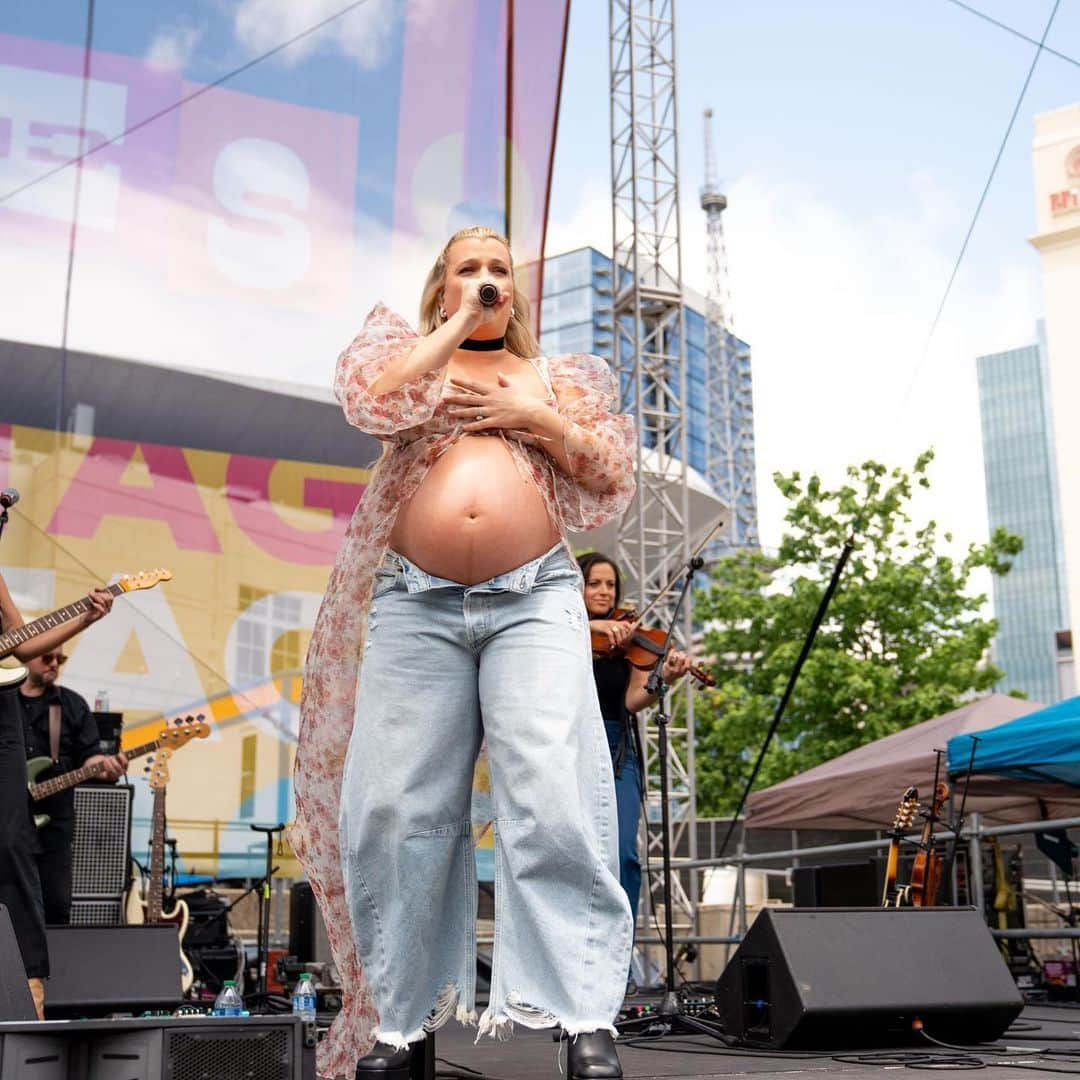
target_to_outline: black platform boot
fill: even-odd
[[[599,1030],[591,1033],[568,1036],[568,1072],[569,1080],[618,1080],[624,1076],[617,1054],[613,1037],[608,1031]]]
[[[358,1061],[355,1075],[357,1080],[367,1080],[377,1078],[384,1080],[409,1080],[412,1047],[398,1048],[377,1041],[370,1052]]]

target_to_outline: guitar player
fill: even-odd
[[[127,760],[123,754],[101,755],[98,729],[93,715],[85,699],[70,688],[59,685],[59,671],[67,658],[59,647],[27,662],[28,676],[18,690],[28,758],[47,756],[55,763],[52,769],[41,775],[40,780],[94,763],[100,766],[99,780],[115,782],[126,772]],[[72,841],[74,825],[74,788],[69,788],[36,803],[35,813],[48,815],[49,821],[37,830],[38,849],[36,859],[42,890],[46,924],[67,924],[70,920],[72,884]]]
[[[26,753],[17,689],[0,690],[0,901],[9,911],[39,1017],[43,1016],[44,980],[48,975],[48,958],[40,883],[33,851],[36,843],[26,784]],[[105,590],[95,589],[90,595],[88,608],[81,614],[22,642],[12,654],[22,662],[58,648],[76,634],[107,614],[114,596]],[[4,581],[0,574],[0,631],[7,633],[25,625]]]

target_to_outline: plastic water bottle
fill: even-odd
[[[237,1017],[241,1015],[243,1010],[243,1002],[237,990],[234,980],[226,980],[214,1003],[213,1015]]]
[[[294,988],[292,999],[292,1008],[293,1014],[308,1022],[316,1022],[317,998],[315,989],[311,981],[311,974],[306,972],[301,974]]]
[[[94,703],[94,712],[109,712],[109,698],[108,691],[104,689],[97,690]]]

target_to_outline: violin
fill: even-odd
[[[916,856],[912,867],[909,891],[910,903],[914,906],[935,906],[942,868],[941,858],[934,848],[933,832],[935,823],[940,820],[944,804],[949,795],[949,787],[945,782],[938,782],[935,787],[934,797],[925,821],[919,846],[920,850]]]
[[[667,649],[668,635],[663,629],[637,626],[628,641],[613,649],[605,633],[591,630],[591,647],[594,658],[606,658],[624,656],[631,665],[640,670],[650,670]],[[687,672],[705,687],[715,686],[715,680],[709,672],[696,665],[691,665]],[[634,610],[616,609],[606,618],[616,621],[635,621],[638,617]]]

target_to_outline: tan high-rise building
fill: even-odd
[[[1080,642],[1080,103],[1036,116],[1033,162],[1037,231],[1031,242],[1041,256],[1045,312],[1045,331],[1065,571],[1068,624],[1058,638],[1063,690],[1075,692],[1075,674],[1071,669],[1074,646]]]

